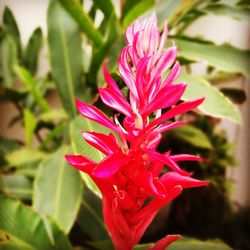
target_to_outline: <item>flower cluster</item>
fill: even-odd
[[[77,100],[76,104],[79,111],[83,116],[108,128],[113,132],[108,135],[96,132],[83,132],[83,137],[89,144],[105,154],[104,160],[96,162],[82,155],[67,155],[66,159],[74,167],[88,174],[100,189],[103,201],[103,213],[106,226],[115,248],[121,250],[130,250],[138,243],[147,228],[161,207],[174,199],[181,193],[182,189],[206,185],[206,182],[191,178],[189,173],[179,168],[178,161],[198,161],[203,159],[196,156],[186,154],[172,155],[171,152],[161,153],[157,152],[157,148],[160,142],[162,133],[168,130],[186,124],[181,121],[172,121],[176,116],[194,109],[202,102],[203,98],[183,102],[179,102],[186,87],[186,83],[174,83],[180,72],[180,66],[176,59],[177,48],[173,46],[166,50],[164,46],[168,32],[166,24],[161,35],[158,30],[156,16],[152,15],[151,17],[142,21],[138,20],[127,28],[125,37],[128,45],[121,51],[118,64],[119,73],[129,89],[129,101],[124,97],[117,85],[108,72],[104,63],[103,70],[107,87],[98,89],[103,102],[112,109],[118,111],[113,120],[109,119],[105,114],[95,107]],[[178,238],[178,235],[170,235],[160,240],[149,249],[160,250]],[[113,134],[114,133],[119,137],[119,143]],[[168,72],[167,76],[163,78],[164,72]]]

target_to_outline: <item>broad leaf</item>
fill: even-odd
[[[78,24],[79,26],[82,30],[93,43],[98,47],[102,45],[103,45],[103,38],[99,31],[96,29],[93,23],[93,22],[88,15],[84,12],[82,7],[79,2],[78,2],[75,0],[60,0],[61,3],[68,12],[75,20]]]
[[[12,69],[13,64],[17,62],[17,51],[16,46],[14,40],[11,36],[6,34],[0,42],[0,65],[1,77],[3,80],[3,85],[6,87],[11,87],[13,83],[14,78],[14,74],[13,67]]]
[[[171,131],[171,134],[173,134],[179,138],[197,147],[208,149],[212,149],[212,145],[209,139],[205,133],[201,130],[193,126],[189,125],[185,125],[185,126],[177,128]]]
[[[237,6],[233,6],[218,3],[212,4],[211,4],[206,7],[206,8],[200,10],[203,11],[206,13],[211,13],[216,15],[220,15],[227,16],[240,20],[244,20],[249,21],[250,19],[250,9],[245,8]]]
[[[30,38],[27,46],[24,53],[24,63],[25,65],[29,70],[33,75],[35,73],[37,68],[38,58],[39,53],[42,43],[42,32],[41,28],[37,28],[33,33]]]
[[[214,87],[209,84],[204,78],[191,76],[192,75],[182,74],[178,79],[178,81],[185,82],[187,83],[187,87],[181,100],[187,100],[200,97],[205,97],[205,101],[197,108],[204,113],[213,117],[226,118],[238,123],[240,123],[241,119],[240,113],[234,104],[225,96]]]
[[[88,144],[83,138],[81,134],[82,131],[92,131],[106,133],[110,132],[108,129],[88,119],[78,115],[70,125],[70,134],[73,150],[75,154],[81,154],[87,156],[87,157],[92,159],[97,162],[101,161],[103,159],[104,155],[99,151],[93,147]],[[92,180],[87,174],[83,173],[82,172],[82,176],[88,187],[97,194],[100,195],[100,191]]]
[[[32,190],[32,181],[31,179],[21,175],[1,175],[0,178],[0,191],[3,192],[8,195],[18,198],[27,200],[31,200]]]
[[[75,103],[74,101],[76,88],[83,82],[83,63],[81,41],[81,36],[80,31],[77,25],[74,20],[61,5],[59,1],[51,1],[49,6],[47,19],[48,25],[48,40],[50,55],[52,70],[52,74],[56,82],[63,106],[71,118],[75,116],[76,112]]]
[[[49,105],[45,99],[42,95],[35,81],[35,80],[28,70],[23,67],[16,65],[14,67],[15,72],[17,75],[22,81],[26,87],[26,88],[32,95],[34,99],[37,103],[42,111],[47,111],[50,109]]]
[[[24,205],[19,202],[6,197],[0,193],[0,231],[8,236],[7,238],[11,240],[10,245],[22,245],[28,250],[44,249],[48,250],[57,249],[64,249],[66,250],[71,249],[70,244],[67,238],[63,233],[54,223],[50,222],[48,224],[51,234],[49,238],[48,233],[45,224],[42,218],[30,208]],[[1,244],[8,245],[8,241],[7,240]],[[9,247],[4,249],[10,249]]]
[[[102,211],[102,205],[101,198],[99,197],[89,189],[85,186],[83,193],[83,198],[82,198],[80,211],[78,215],[78,220],[77,220],[82,230],[88,234],[94,241],[105,240],[109,239],[103,220]]]
[[[65,232],[69,232],[76,218],[80,204],[81,200],[83,184],[82,180],[78,171],[69,166],[64,156],[67,152],[67,148],[62,148],[39,164],[40,165],[39,170],[36,176],[34,184],[34,188],[33,205],[34,209],[42,215],[48,215],[54,218],[58,225],[59,225],[63,228]]]
[[[9,8],[7,7],[5,7],[3,15],[3,21],[4,27],[6,34],[10,35],[13,39],[15,43],[18,55],[21,57],[21,52],[22,54],[21,48],[21,44],[20,33],[16,22],[13,14]]]
[[[205,41],[197,39],[181,38],[175,38],[169,39],[174,41],[179,50],[178,56],[182,57],[188,60],[195,61],[205,61],[207,64],[225,72],[240,73],[248,77],[250,76],[249,65],[250,67],[250,51],[246,51],[238,49],[229,45],[222,45],[218,46],[210,42]]]

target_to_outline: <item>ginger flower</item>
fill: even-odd
[[[98,89],[103,102],[112,109],[118,112],[111,121],[100,109],[76,99],[76,105],[81,115],[112,130],[108,135],[95,132],[82,132],[83,138],[92,146],[102,152],[106,156],[99,162],[95,162],[84,155],[66,155],[67,161],[74,167],[86,173],[91,177],[102,193],[103,210],[104,222],[116,250],[131,250],[140,240],[145,231],[159,210],[161,208],[179,195],[184,188],[196,187],[206,185],[207,182],[190,178],[191,174],[181,169],[177,162],[184,161],[198,161],[202,159],[197,156],[185,154],[173,155],[169,152],[163,153],[156,152],[161,139],[161,134],[170,129],[186,124],[181,121],[170,121],[177,116],[196,108],[202,102],[203,98],[183,102],[179,102],[186,87],[186,83],[174,83],[180,72],[180,66],[176,59],[177,48],[173,46],[166,50],[164,46],[168,32],[166,24],[161,35],[158,30],[156,17],[154,13],[150,18],[143,20],[137,20],[127,28],[125,36],[128,45],[121,52],[118,63],[118,71],[129,89],[129,101],[125,98],[117,85],[108,72],[104,63],[103,70],[107,87]],[[179,235],[169,235],[155,243],[149,250],[164,250],[170,243],[179,238]],[[163,78],[165,71],[169,71],[167,77]],[[119,143],[114,134],[120,138]],[[163,112],[163,108],[168,110]]]

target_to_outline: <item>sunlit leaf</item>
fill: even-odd
[[[182,98],[183,100],[187,100],[200,97],[205,97],[205,101],[197,108],[206,114],[214,117],[225,118],[229,119],[237,123],[240,123],[241,119],[240,113],[234,104],[225,96],[208,82],[204,78],[191,76],[192,75],[182,74],[178,79],[178,81],[185,82],[187,83],[187,87]]]
[[[248,77],[250,76],[249,65],[250,67],[250,51],[241,50],[226,44],[218,46],[210,42],[207,42],[199,39],[179,38],[175,37],[169,39],[174,41],[179,50],[178,56],[179,56],[192,61],[203,61],[212,66],[222,71],[236,73],[240,73]]]
[[[104,14],[104,15],[108,17],[109,16],[114,13],[114,5],[112,0],[104,0],[106,1],[100,0],[93,0],[94,5],[96,5]]]
[[[24,118],[25,132],[25,136],[26,146],[31,148],[32,144],[33,137],[37,122],[34,116],[29,109],[24,109]]]
[[[45,99],[42,95],[36,84],[36,83],[33,77],[28,70],[21,66],[17,65],[15,65],[14,68],[15,72],[20,79],[21,79],[25,86],[30,92],[33,96],[34,99],[37,103],[41,109],[43,111],[47,111],[50,109],[49,105]]]

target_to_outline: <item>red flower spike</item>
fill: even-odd
[[[157,21],[155,13],[149,18],[142,21],[138,20],[127,28],[125,36],[128,44],[121,52],[118,63],[118,70],[129,90],[129,101],[125,98],[106,68],[106,61],[103,66],[104,79],[108,85],[104,88],[99,88],[100,97],[105,104],[118,112],[114,117],[114,122],[107,117],[104,113],[97,108],[80,101],[76,100],[77,109],[83,116],[108,128],[113,132],[108,135],[97,132],[83,132],[82,134],[87,143],[94,147],[105,155],[102,161],[97,163],[82,155],[65,155],[66,160],[74,167],[86,173],[91,177],[102,193],[103,215],[108,232],[116,250],[131,250],[138,243],[160,208],[180,195],[184,188],[200,187],[208,183],[190,177],[191,174],[181,169],[177,163],[181,161],[204,161],[200,157],[186,154],[172,155],[168,152],[164,154],[156,152],[163,132],[186,124],[186,122],[180,121],[171,122],[170,119],[198,107],[202,102],[204,98],[187,101],[178,104],[186,88],[186,83],[174,83],[180,73],[180,66],[176,59],[177,48],[174,46],[168,49],[164,49],[164,45],[168,32],[166,23],[161,36],[157,28]],[[179,237],[178,235],[169,235],[157,242],[148,250],[162,250]],[[164,174],[163,167],[168,167],[171,171]],[[167,70],[169,73],[165,79],[161,79]],[[114,135],[119,136],[119,144]],[[165,108],[169,109],[164,113]]]

